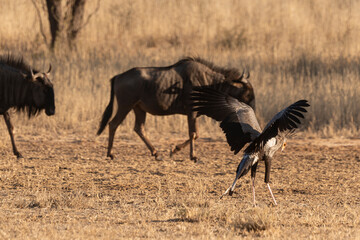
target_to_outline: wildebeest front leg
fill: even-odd
[[[144,127],[146,118],[146,112],[145,112],[141,109],[138,107],[133,108],[135,115],[135,124],[134,131],[136,132],[146,145],[150,151],[152,156],[155,156],[155,159],[158,160],[162,160],[161,158],[153,146],[145,135],[144,131]]]
[[[8,112],[6,112],[3,114],[5,122],[7,126],[8,131],[10,136],[13,150],[14,155],[16,155],[18,159],[23,157],[19,151],[18,151],[16,147],[14,138],[13,133],[13,125],[12,125],[10,120],[10,116]]]
[[[196,115],[193,113],[191,113],[188,117],[189,134],[190,146],[190,159],[194,161],[195,162],[197,162],[198,158],[195,155],[195,141],[198,137],[198,134],[196,122]]]

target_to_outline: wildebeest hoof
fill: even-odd
[[[107,157],[109,157],[112,161],[114,159],[114,155],[112,154],[108,154]]]
[[[192,159],[191,160],[195,161],[193,162],[196,163],[199,161],[199,158],[194,156],[190,158]]]
[[[171,157],[181,149],[177,146],[175,148],[171,149],[170,150],[170,157]]]
[[[18,154],[17,157],[18,160],[21,159],[25,158],[20,154]]]
[[[156,152],[152,153],[152,156],[155,156],[155,160],[160,161],[164,160],[162,158],[158,153],[159,152],[154,151]]]

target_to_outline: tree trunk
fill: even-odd
[[[71,0],[67,2],[68,9],[68,13],[66,17],[67,23],[67,36],[68,46],[69,46],[71,50],[75,45],[75,41],[78,34],[80,30],[83,26],[84,13],[85,5],[86,0]]]
[[[67,0],[66,3],[65,16],[63,16],[62,11],[62,0],[46,0],[47,7],[48,13],[48,17],[50,25],[51,39],[50,48],[53,50],[58,39],[62,34],[64,30],[66,31],[64,34],[67,40],[68,48],[73,49],[75,45],[75,41],[79,32],[84,25],[83,23],[84,19],[84,12],[86,0]]]
[[[55,43],[57,39],[61,32],[62,13],[61,4],[61,0],[46,0],[47,7],[48,13],[48,17],[50,25],[51,39],[50,49],[54,49]]]

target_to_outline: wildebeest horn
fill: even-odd
[[[246,77],[244,76],[245,79],[248,79],[250,77],[250,73],[251,72],[247,71],[247,76]]]
[[[32,78],[32,80],[35,80],[35,77],[32,69],[30,69],[31,74]]]
[[[245,75],[245,70],[243,70],[243,71],[239,78],[235,80],[234,81],[234,82],[241,83],[241,82],[244,83],[248,83],[248,80],[247,80],[250,76],[250,72],[247,71],[247,75]]]
[[[49,69],[46,73],[47,75],[51,73],[50,72],[52,68],[51,64],[49,64]]]
[[[244,79],[248,79],[250,77],[250,73],[251,72],[247,71],[247,75],[245,75],[245,71],[244,69],[241,75],[240,80],[244,78]]]
[[[244,77],[244,69],[243,71],[240,77],[239,76],[239,81],[241,81]]]
[[[245,74],[245,70],[243,70],[241,77],[239,78],[240,82],[241,80],[245,81],[244,80],[249,78],[250,77],[250,73],[248,70],[246,76]]]

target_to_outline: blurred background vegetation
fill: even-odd
[[[17,129],[31,133],[35,129],[60,135],[71,132],[94,136],[103,111],[109,100],[110,89],[109,78],[135,66],[160,66],[169,65],[186,56],[199,56],[222,66],[249,70],[257,99],[257,114],[262,124],[270,119],[276,112],[297,99],[309,99],[311,107],[303,128],[303,133],[309,137],[359,137],[360,113],[360,84],[359,80],[360,64],[360,2],[351,0],[312,0],[275,1],[193,0],[170,1],[166,0],[117,0],[85,1],[81,27],[77,33],[75,41],[70,45],[65,34],[60,35],[52,49],[47,5],[45,0],[0,0],[0,54],[12,54],[23,57],[37,69],[47,69],[48,63],[53,65],[53,79],[55,86],[57,114],[51,118],[41,115],[36,120],[24,121],[25,115],[18,116],[14,124]],[[184,116],[154,117],[147,118],[147,132],[154,134],[158,132],[186,134],[186,120]],[[200,132],[201,136],[221,135],[220,129],[213,130],[216,123],[202,116]],[[132,136],[133,116],[128,116],[121,131]],[[68,1],[61,1],[64,20],[70,8]],[[0,124],[0,129],[6,132],[4,124]]]

